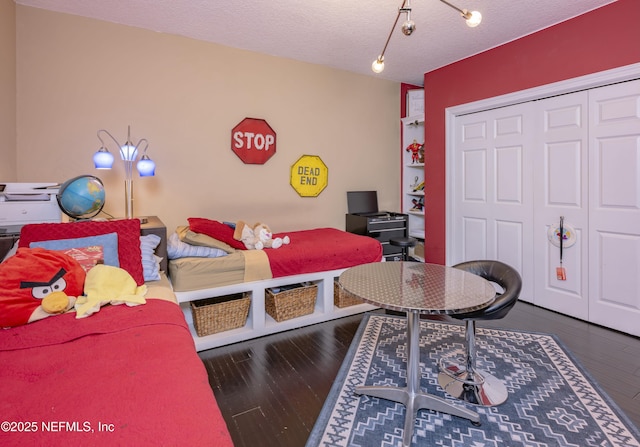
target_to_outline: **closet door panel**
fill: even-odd
[[[521,270],[522,266],[521,260],[524,258],[524,242],[526,239],[523,230],[525,226],[522,222],[504,221],[497,220],[495,226],[497,234],[496,241],[496,246],[494,250],[496,254],[496,258],[507,264],[515,267]]]
[[[453,180],[453,209],[451,227],[447,230],[454,232],[451,263],[480,259],[495,259],[507,263],[517,269],[524,279],[521,300],[533,301],[532,285],[532,218],[531,153],[527,145],[533,134],[532,124],[526,118],[531,107],[531,103],[526,103],[456,118],[455,128],[455,146],[453,160],[455,174]]]
[[[463,160],[462,159],[463,187],[463,198],[464,202],[485,205],[487,200],[487,164],[486,162],[487,156],[485,147],[466,151],[462,154]]]
[[[487,223],[486,219],[472,218],[465,218],[461,220],[463,227],[461,245],[463,253],[462,259],[472,260],[487,259],[487,247],[486,243],[487,239]]]
[[[534,160],[534,226],[535,286],[536,304],[586,321],[589,315],[588,270],[588,241],[585,237],[588,233],[588,185],[586,173],[588,169],[588,92],[577,92],[534,102],[537,129]],[[559,239],[550,238],[550,233],[556,235],[561,215],[567,228],[575,237],[571,246],[563,243],[562,264],[560,258]],[[562,265],[566,274],[564,278],[558,276],[557,271]]]
[[[572,141],[553,143],[545,145],[545,161],[548,172],[548,179],[546,203],[551,206],[562,207],[570,207],[581,208],[582,204],[582,178],[583,140],[580,139]]]
[[[632,81],[590,90],[590,254],[590,321],[640,336],[640,241],[640,81]]]

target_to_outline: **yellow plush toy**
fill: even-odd
[[[289,244],[291,239],[287,236],[281,238],[279,237],[273,238],[273,234],[270,229],[266,224],[258,223],[251,227],[242,221],[237,221],[234,233],[234,240],[242,241],[247,249],[254,249],[261,250],[265,248],[271,248],[276,249],[285,244]]]
[[[84,318],[100,310],[101,306],[109,303],[114,305],[123,304],[130,306],[142,305],[146,303],[144,296],[147,290],[146,285],[138,286],[133,278],[126,270],[116,267],[99,264],[89,270],[86,276],[84,290],[84,296],[78,297],[75,304],[76,314],[76,318]]]

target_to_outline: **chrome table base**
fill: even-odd
[[[505,385],[498,379],[492,375],[482,370],[477,370],[469,371],[462,366],[451,363],[447,365],[441,363],[440,372],[438,376],[438,383],[447,393],[453,397],[472,404],[484,406],[494,406],[499,405],[506,401],[508,396],[508,392]]]
[[[364,386],[356,387],[355,391],[359,394],[382,398],[405,405],[406,409],[403,439],[403,446],[411,446],[417,412],[422,409],[426,409],[441,412],[468,419],[477,425],[481,424],[479,414],[461,406],[452,404],[444,399],[421,391],[420,386],[419,343],[419,314],[415,312],[407,312],[407,350],[408,354],[407,373],[407,386],[402,388],[390,386]]]
[[[476,345],[475,336],[476,328],[474,320],[465,320],[465,338],[466,352],[462,353],[462,358],[455,358],[455,353],[441,358],[438,363],[440,372],[438,378],[439,385],[451,396],[472,404],[484,406],[496,406],[506,401],[508,397],[508,391],[505,385],[497,378],[485,371],[476,368]]]

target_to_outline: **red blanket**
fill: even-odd
[[[284,245],[277,249],[266,249],[272,272],[273,278],[306,273],[334,270],[356,266],[361,264],[380,261],[382,257],[382,245],[375,239],[342,231],[332,228],[317,228],[319,229],[297,231],[288,233],[274,234],[274,238],[279,237],[290,236],[290,244]]]
[[[51,446],[91,445],[96,446],[132,445],[139,446],[198,446],[203,445],[232,446],[231,439],[212,392],[204,366],[195,351],[192,339],[179,306],[169,302],[151,299],[144,305],[130,308],[125,306],[107,306],[88,318],[77,320],[74,313],[53,317],[0,332],[0,446],[46,445]]]

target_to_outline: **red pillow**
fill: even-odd
[[[202,218],[189,218],[188,221],[190,230],[196,233],[201,233],[223,242],[236,249],[247,250],[243,242],[234,239],[234,229],[223,223],[213,220]]]
[[[140,221],[136,219],[123,219],[110,221],[85,221],[62,223],[27,224],[23,227],[20,234],[19,247],[29,247],[30,242],[77,238],[101,235],[116,232],[118,236],[118,257],[120,266],[131,275],[138,285],[142,285],[144,281],[140,245]]]

